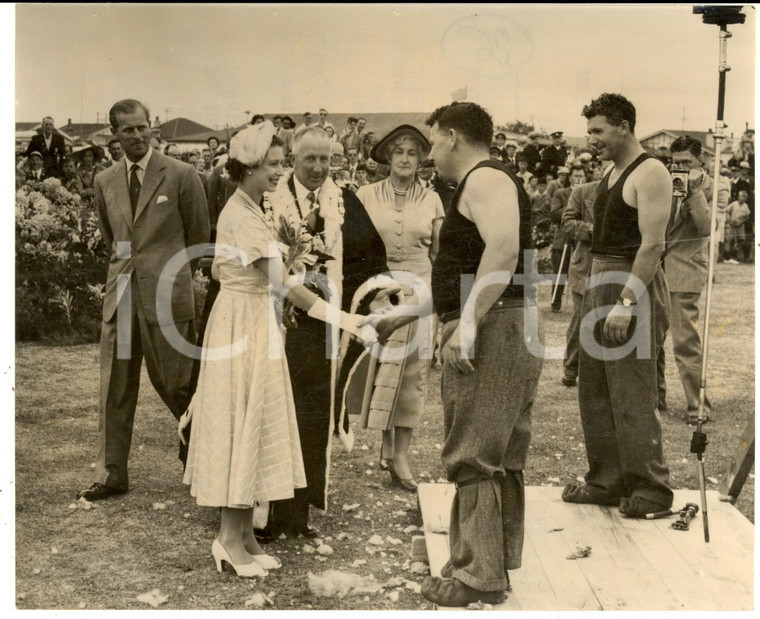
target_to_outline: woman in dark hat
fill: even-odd
[[[432,263],[438,250],[438,235],[444,216],[443,206],[437,193],[420,185],[415,179],[419,164],[430,151],[430,145],[422,133],[411,125],[402,125],[394,129],[372,148],[371,159],[390,168],[389,177],[381,181],[357,189],[357,197],[361,200],[386,246],[388,268],[402,286],[405,294],[416,293],[423,318],[394,332],[389,343],[402,349],[406,345],[406,354],[400,364],[381,363],[378,372],[386,374],[381,382],[385,385],[396,383],[394,388],[376,386],[367,426],[384,430],[380,459],[381,468],[389,470],[394,484],[408,491],[415,491],[416,485],[411,472],[408,455],[412,434],[424,408],[436,326],[431,306],[430,292]]]

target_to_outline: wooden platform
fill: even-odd
[[[628,610],[635,611],[684,610],[705,611],[754,609],[754,526],[731,504],[719,501],[717,492],[707,492],[711,543],[704,543],[701,513],[692,520],[688,532],[670,529],[677,516],[654,521],[623,518],[615,507],[569,504],[561,501],[561,487],[527,487],[526,492],[526,530],[522,569],[509,572],[513,590],[506,601],[494,610],[541,610],[545,611]],[[420,484],[418,491],[431,574],[437,577],[449,556],[448,533],[449,514],[454,492],[453,484]],[[674,507],[679,509],[688,502],[700,504],[698,491],[676,490]],[[575,560],[566,559],[579,546],[591,546],[591,556]]]

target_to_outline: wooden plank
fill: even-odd
[[[448,532],[451,506],[455,491],[454,484],[440,484],[420,483],[418,487],[418,500],[422,517],[430,571],[432,576],[440,576],[440,570],[449,558]]]
[[[670,551],[679,554],[691,567],[690,576],[701,583],[716,582],[721,592],[721,597],[732,610],[753,610],[754,528],[751,523],[729,503],[720,502],[718,492],[710,491],[707,495],[711,543],[704,543],[701,515],[691,520],[689,531],[674,531],[667,520],[654,521],[670,542]],[[675,493],[675,504],[680,508],[687,502],[699,503],[699,491],[680,490]]]
[[[450,556],[449,539],[447,534],[433,533],[425,532],[425,539],[431,576],[440,577],[442,568],[448,560]]]
[[[668,523],[668,529],[653,525],[652,521],[637,519],[621,518],[621,525],[630,531],[632,538],[644,554],[649,558],[653,571],[659,579],[670,582],[673,596],[682,611],[689,609],[704,611],[731,610],[735,608],[734,601],[727,598],[721,584],[716,581],[696,576],[692,565],[670,546],[680,543],[679,535],[683,533],[669,528],[669,524],[678,518],[673,517],[661,522]]]
[[[495,606],[495,610],[578,610],[607,609],[643,610],[753,610],[754,526],[731,505],[720,502],[716,492],[707,493],[712,543],[705,544],[702,537],[702,523],[699,515],[691,522],[689,531],[676,531],[669,527],[678,517],[652,521],[625,518],[613,507],[563,503],[558,487],[527,487],[526,492],[526,535],[522,569],[509,572],[514,590],[503,604]],[[453,486],[421,484],[420,500],[424,523],[429,516],[432,530],[439,530],[447,520],[454,491]],[[441,550],[436,559],[431,559],[431,573],[440,574],[440,567],[448,558],[448,540],[441,533],[429,533]],[[677,490],[673,504],[678,508],[689,502],[699,503],[699,491]],[[577,545],[590,545],[593,551],[588,558],[572,561],[565,558]],[[426,490],[422,486],[438,486]]]
[[[754,414],[748,421],[742,435],[740,443],[735,453],[730,462],[725,475],[719,487],[719,492],[723,495],[731,497],[732,501],[736,501],[751,470],[754,465],[755,445],[755,433]]]
[[[564,529],[564,515],[558,512],[563,509],[548,497],[548,493],[529,487],[526,491],[526,537],[536,549],[541,567],[552,587],[560,609],[593,610],[601,610],[602,606],[595,594],[582,569],[582,560],[568,560],[567,556],[576,549],[561,532],[553,529]]]
[[[617,508],[605,506],[568,504],[563,502],[557,493],[555,500],[558,509],[563,509],[563,532],[558,532],[572,548],[579,546],[591,546],[590,557],[575,560],[604,610],[643,610],[651,607],[647,606],[648,592],[642,601],[641,591],[651,587],[659,595],[663,595],[654,579],[648,576],[642,564],[643,558],[636,548],[631,546],[629,539],[620,539],[614,526]],[[676,605],[660,604],[655,608],[672,608]]]
[[[454,484],[443,484],[421,483],[418,486],[418,500],[423,521],[425,532],[444,532],[448,533],[451,507],[455,493],[455,488]]]

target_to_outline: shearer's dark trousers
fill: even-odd
[[[657,408],[657,357],[669,319],[669,295],[662,268],[658,267],[655,277],[648,287],[649,305],[640,303],[628,334],[630,339],[634,328],[649,328],[649,335],[641,351],[634,350],[619,360],[611,360],[614,344],[607,342],[602,359],[588,353],[588,342],[592,336],[596,344],[605,345],[602,335],[604,319],[622,292],[623,284],[606,284],[588,288],[584,294],[583,316],[596,309],[608,306],[596,322],[582,322],[579,373],[579,400],[581,419],[584,431],[589,470],[585,477],[587,485],[602,494],[612,498],[639,496],[668,507],[672,506],[673,494],[669,487],[669,471],[663,457],[661,424]],[[632,260],[594,256],[590,276],[609,271],[631,273]]]
[[[506,570],[520,568],[524,533],[524,493],[523,474],[531,436],[531,412],[544,359],[529,353],[527,337],[533,345],[543,341],[542,327],[536,305],[525,308],[491,310],[480,324],[475,344],[474,373],[461,374],[449,364],[444,365],[442,379],[445,439],[441,458],[449,480],[458,484],[450,518],[450,548],[453,577],[478,590],[485,591],[503,591],[507,584]],[[455,320],[443,324],[442,347],[449,340],[459,321]]]

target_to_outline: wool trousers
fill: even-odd
[[[520,568],[524,530],[524,491],[523,476],[531,435],[531,413],[543,362],[531,345],[544,340],[537,306],[532,305],[522,308],[491,310],[479,325],[475,342],[474,373],[460,373],[449,364],[443,365],[442,394],[445,433],[442,460],[448,480],[456,483],[458,488],[452,507],[450,525],[450,543],[453,577],[480,591],[502,591],[507,583],[506,570]],[[459,321],[454,319],[443,326],[442,347],[449,340]]]

